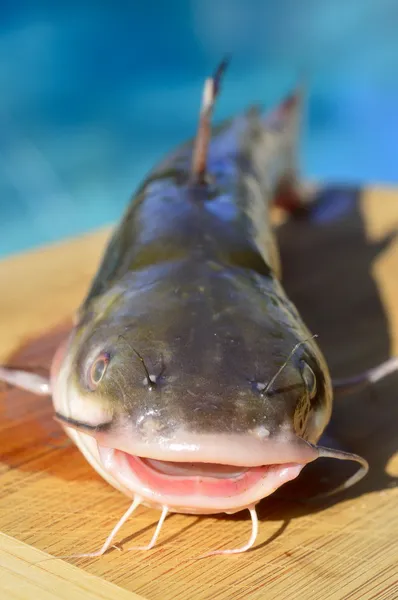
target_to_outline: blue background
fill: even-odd
[[[301,162],[305,175],[340,182],[395,182],[398,178],[398,4],[397,0],[173,0],[112,1],[66,0],[3,0],[0,4],[0,255],[47,243],[115,221],[120,216],[134,188],[157,159],[195,131],[203,81],[226,51],[234,57],[225,80],[216,115],[219,119],[258,101],[270,105],[291,89],[301,72],[306,72],[310,94],[302,145]]]

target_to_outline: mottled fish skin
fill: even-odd
[[[332,399],[330,377],[325,361],[317,345],[281,286],[279,258],[270,220],[270,207],[281,181],[295,176],[297,106],[287,110],[279,108],[264,119],[256,108],[214,129],[208,157],[208,183],[194,186],[190,177],[192,142],[187,143],[161,163],[148,177],[136,193],[110,242],[97,275],[77,317],[77,324],[64,350],[63,381],[77,389],[83,402],[97,403],[99,414],[105,415],[114,439],[120,433],[133,436],[159,435],[167,443],[179,429],[194,433],[248,433],[262,428],[272,437],[289,428],[305,440],[316,443],[330,418]],[[91,391],[87,375],[93,362],[103,352],[109,357],[109,364],[98,391]],[[263,391],[298,342],[302,344],[265,395]],[[303,375],[304,363],[310,366],[316,378],[316,391],[312,394]],[[156,385],[148,385],[145,367]],[[76,416],[71,400],[68,409],[71,416]],[[56,411],[59,394],[54,393]]]

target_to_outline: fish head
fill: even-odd
[[[214,265],[201,266],[185,265],[162,277],[159,270],[167,267],[148,268],[118,294],[113,290],[100,298],[101,305],[85,315],[54,360],[53,373],[54,404],[57,416],[93,466],[114,486],[131,495],[139,495],[151,506],[167,505],[172,511],[197,513],[234,512],[255,503],[298,475],[305,465],[318,457],[314,444],[319,438],[330,417],[331,389],[327,367],[315,341],[306,329],[277,282],[239,269],[233,272],[214,269]]]

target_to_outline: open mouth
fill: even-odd
[[[139,495],[147,504],[158,507],[167,505],[170,511],[197,513],[227,512],[232,513],[254,504],[272,493],[283,484],[297,477],[304,465],[296,463],[270,464],[260,466],[246,467],[213,463],[164,461],[156,459],[135,456],[123,451],[98,445],[99,456],[105,470],[133,494]]]
[[[108,536],[100,550],[93,553],[75,556],[100,556],[107,551],[119,530],[141,503],[161,510],[161,516],[148,546],[130,548],[137,550],[149,550],[154,546],[167,514],[171,512],[198,514],[233,513],[246,509],[250,512],[252,527],[250,539],[242,546],[233,549],[212,551],[206,555],[241,553],[252,547],[255,542],[258,531],[258,521],[255,506],[260,500],[270,495],[284,484],[298,476],[305,465],[321,457],[353,461],[360,464],[360,469],[339,486],[325,495],[350,487],[366,474],[368,467],[366,460],[357,455],[312,444],[288,431],[271,439],[260,432],[255,435],[223,434],[197,434],[183,431],[175,433],[172,438],[142,439],[121,432],[103,431],[97,426],[82,427],[71,417],[57,417],[88,461],[107,482],[134,499],[132,503]]]
[[[57,416],[92,466],[113,486],[131,497],[139,497],[143,504],[157,508],[167,507],[170,512],[190,513],[194,514],[233,513],[254,505],[300,474],[304,466],[318,457],[319,450],[289,430],[271,438],[262,434],[261,430],[248,435],[234,434],[214,434],[177,431],[170,437],[153,436],[145,439],[117,430],[103,430],[98,427],[81,426],[74,419]]]
[[[94,437],[67,427],[68,432],[92,466],[113,486],[133,498],[131,505],[113,528],[101,548],[94,553],[74,555],[78,557],[97,557],[107,551],[119,530],[141,503],[161,510],[159,521],[148,545],[129,548],[136,550],[150,550],[155,545],[167,514],[171,512],[194,514],[234,513],[246,509],[250,512],[252,527],[250,539],[242,546],[232,549],[211,551],[205,555],[241,553],[252,547],[255,542],[258,531],[258,521],[255,506],[261,499],[270,495],[283,484],[297,477],[304,466],[316,458],[312,452],[308,452],[309,446],[305,445],[302,452],[293,451],[285,454],[284,461],[260,465],[258,454],[240,452],[240,458],[251,456],[254,464],[245,467],[240,459],[238,465],[226,464],[225,457],[234,446],[223,447],[219,436],[219,451],[216,458],[225,462],[216,463],[208,461],[212,446],[201,446],[199,453],[190,435],[190,444],[178,443],[178,453],[169,448],[147,447],[146,457],[133,453],[103,445]],[[267,457],[280,455],[280,453],[267,452]],[[188,461],[192,458],[202,458],[202,461]],[[244,444],[241,449],[246,449],[251,444]],[[189,455],[188,448],[196,451]],[[133,451],[139,449],[136,443]],[[180,460],[168,460],[175,457]],[[180,453],[182,447],[186,452]]]

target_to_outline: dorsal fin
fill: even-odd
[[[193,150],[191,172],[191,178],[194,183],[202,184],[206,182],[206,178],[207,158],[208,148],[211,136],[211,119],[215,101],[219,92],[221,79],[229,63],[229,59],[227,56],[219,65],[212,77],[206,79],[204,86],[200,114],[199,123]]]

